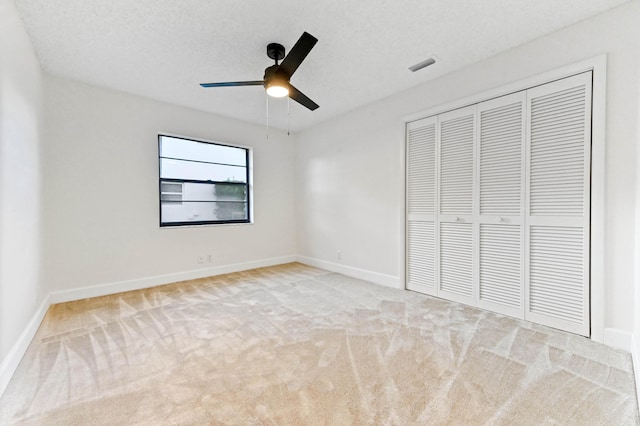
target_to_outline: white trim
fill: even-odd
[[[407,272],[408,268],[407,238],[408,196],[408,190],[407,143],[407,125],[403,122],[402,131],[402,135],[398,138],[403,142],[399,144],[400,152],[398,168],[404,178],[398,182],[398,203],[401,207],[401,213],[398,217],[398,229],[400,230],[398,238],[400,252],[398,258],[398,269],[399,273],[398,280],[398,288],[406,289],[408,282],[408,276]]]
[[[516,92],[587,71],[593,71],[592,113],[591,198],[590,295],[591,339],[601,343],[605,342],[605,205],[605,171],[606,109],[607,54],[597,56],[534,76],[421,111],[404,116],[401,119],[406,123],[446,112]],[[400,264],[406,264],[406,248],[402,247],[401,255],[405,260]]]
[[[45,316],[50,305],[50,296],[47,295],[35,312],[16,342],[9,351],[0,364],[0,397],[1,397],[19,364],[26,352],[40,325]]]
[[[603,333],[604,337],[603,342],[605,345],[631,353],[633,352],[633,333],[614,328],[605,328]]]
[[[312,258],[304,256],[297,256],[297,261],[304,264],[323,269],[370,282],[388,287],[399,289],[404,289],[401,285],[401,279],[398,277],[344,265],[315,258]]]
[[[203,278],[211,276],[236,272],[294,262],[297,260],[295,255],[286,256],[261,260],[214,267],[148,277],[102,284],[73,289],[54,292],[50,294],[52,304],[78,300],[95,297],[119,293],[127,291],[136,290],[188,280]]]
[[[605,261],[606,256],[605,249],[605,169],[606,119],[606,109],[607,55],[601,55],[591,60],[593,72],[592,101],[592,145],[591,160],[592,164],[591,175],[591,209],[590,262],[591,286],[590,291],[591,339],[598,342],[604,342],[605,318]]]

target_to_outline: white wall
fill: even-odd
[[[40,158],[42,77],[40,67],[12,0],[0,0],[0,368],[0,394],[2,390],[2,378],[8,354],[15,345],[44,295],[39,286],[41,237],[40,224],[41,211]]]
[[[605,326],[631,332],[634,328],[633,292],[634,288],[634,220],[636,189],[638,106],[638,92],[640,75],[640,1],[633,2],[440,78],[315,127],[298,135],[297,178],[298,247],[300,255],[397,277],[400,285],[403,279],[404,185],[404,129],[403,116],[470,96],[604,53],[608,53],[606,169],[606,261],[606,279]],[[337,260],[337,250],[342,250],[342,261]]]
[[[635,223],[636,225],[634,230],[635,244],[634,256],[635,270],[634,303],[634,332],[632,342],[632,351],[634,370],[636,382],[637,396],[640,405],[640,173],[636,172]],[[640,168],[640,137],[640,124],[636,129],[636,163]],[[638,85],[638,104],[640,105],[640,82]],[[636,121],[640,123],[640,110],[639,106]]]
[[[295,255],[294,166],[294,139],[272,129],[267,141],[264,126],[257,126],[56,77],[45,76],[45,116],[46,146],[44,152],[45,234],[44,279],[49,291],[56,292],[129,280]],[[157,136],[160,132],[253,147],[254,224],[159,229],[158,158]],[[212,264],[198,264],[197,257],[203,254],[213,254]]]

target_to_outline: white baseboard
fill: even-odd
[[[604,330],[603,343],[614,348],[620,349],[630,353],[634,352],[633,351],[633,335],[632,333],[614,328],[605,328]]]
[[[401,289],[401,287],[399,278],[394,276],[379,273],[367,270],[357,268],[345,265],[304,256],[297,256],[297,261],[301,263],[338,273],[348,276],[372,282],[373,283],[389,287]]]
[[[295,255],[281,257],[206,268],[189,271],[174,273],[121,281],[73,289],[54,292],[50,294],[52,304],[66,302],[136,290],[188,280],[203,278],[211,276],[236,272],[294,262],[297,260]]]
[[[640,347],[637,345],[640,345],[640,336],[634,333],[631,337],[632,343],[632,348],[631,352],[632,358],[632,362],[634,374],[636,389],[636,398],[637,396],[639,407],[640,405]]]
[[[1,397],[14,373],[27,350],[45,315],[50,305],[50,297],[46,296],[34,313],[31,319],[15,343],[0,364],[0,397]]]

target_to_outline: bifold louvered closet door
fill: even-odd
[[[410,123],[407,127],[407,234],[407,288],[427,294],[436,295],[436,245],[435,223],[436,189],[436,118],[432,117]]]
[[[474,247],[473,235],[475,223],[473,195],[474,191],[474,156],[475,114],[474,107],[469,107],[443,114],[438,117],[439,139],[438,177],[439,189],[438,193],[439,197],[437,221],[439,234],[439,252],[438,296],[465,303],[473,303],[474,297],[474,261],[473,257]]]
[[[589,336],[589,251],[591,88],[591,71],[407,124],[407,288],[584,335]]]
[[[526,218],[528,259],[526,272],[528,297],[526,318],[536,322],[589,336],[589,270],[591,113],[592,73],[586,73],[531,89],[527,93],[527,157],[527,183],[528,205]]]
[[[479,248],[478,306],[487,309],[521,318],[524,316],[524,256],[525,164],[525,127],[526,93],[520,92],[482,103],[477,106],[478,132],[477,180],[478,184],[479,233],[477,237]]]

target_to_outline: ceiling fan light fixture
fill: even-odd
[[[289,93],[289,89],[283,84],[278,82],[274,82],[267,85],[266,89],[266,93],[270,96],[278,98],[287,96]]]

